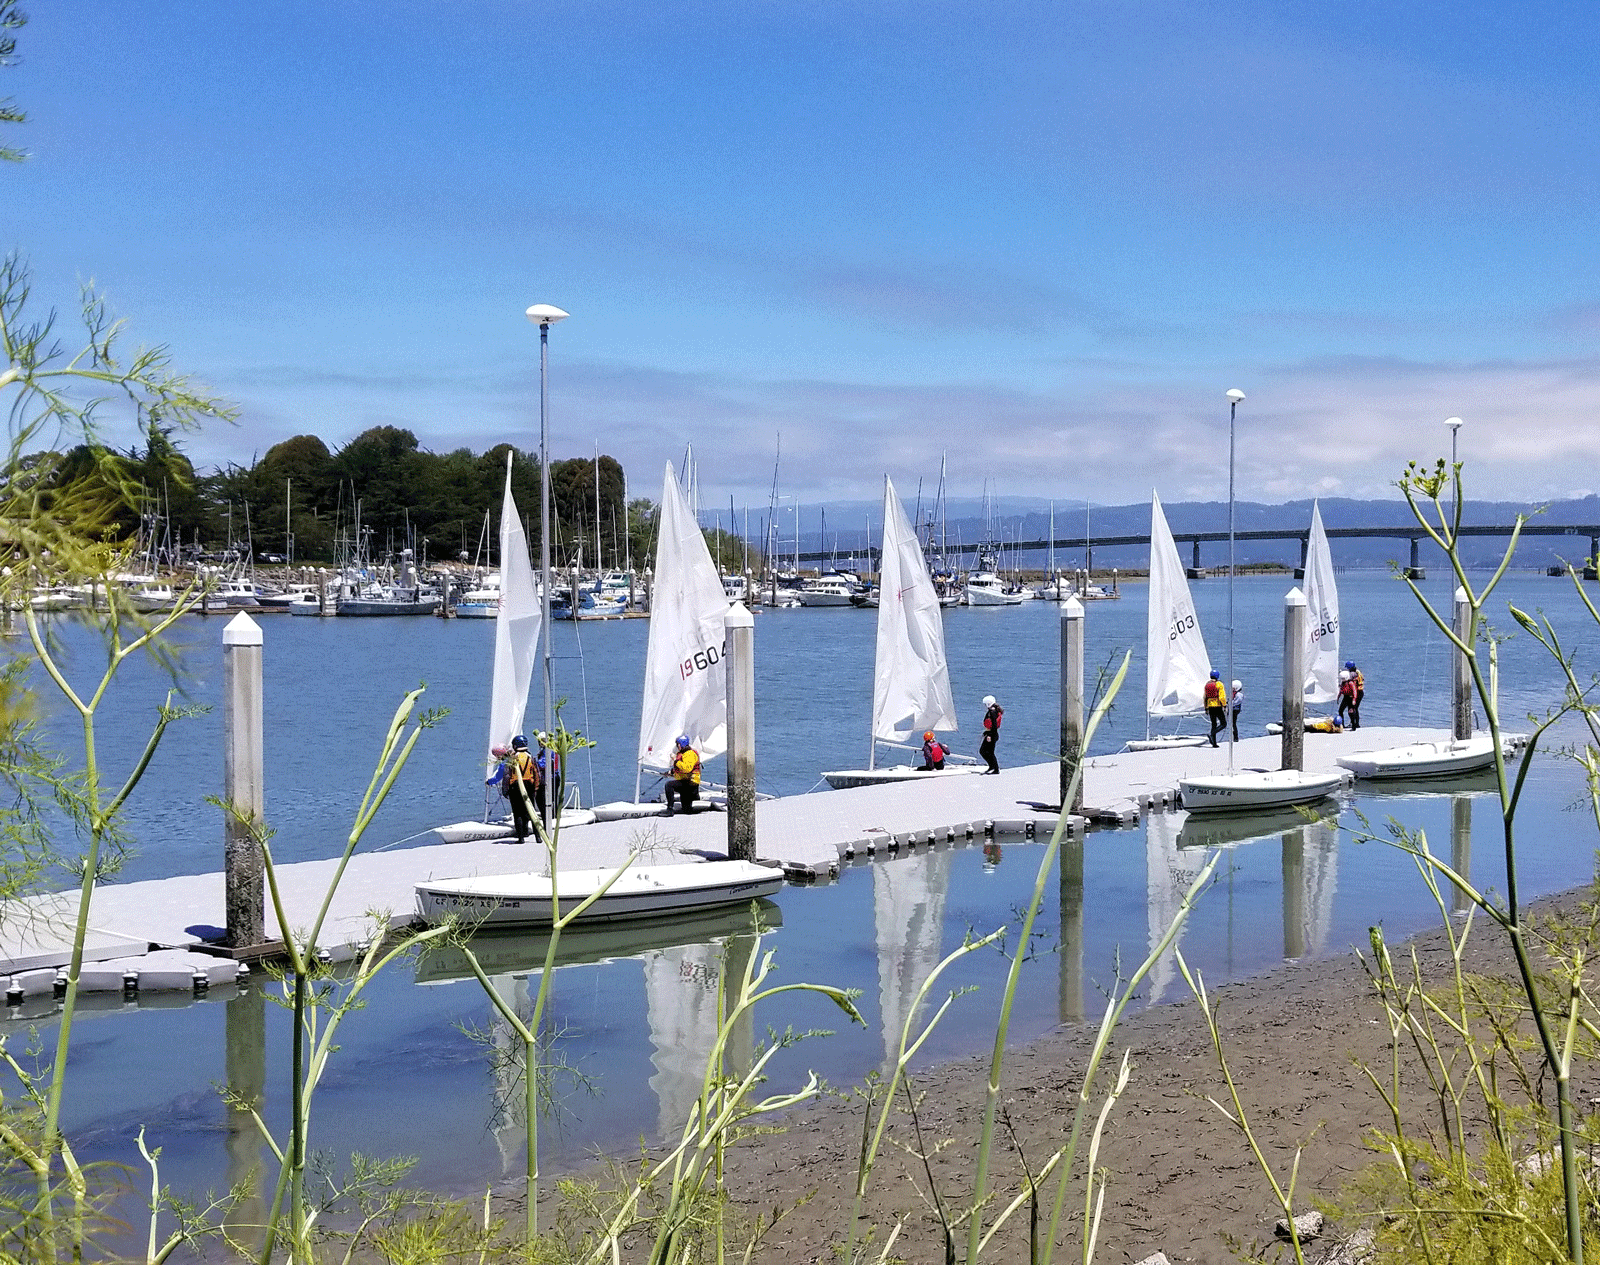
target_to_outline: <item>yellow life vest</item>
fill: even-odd
[[[1208,680],[1204,689],[1204,704],[1207,709],[1216,708],[1227,708],[1227,691],[1220,680]]]
[[[689,747],[679,752],[671,767],[671,775],[674,780],[687,780],[699,785],[701,778],[699,754]]]
[[[520,781],[536,789],[540,781],[540,771],[530,752],[524,749],[519,749],[511,753],[506,765],[506,781],[511,782]]]

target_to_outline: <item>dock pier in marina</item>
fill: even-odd
[[[831,882],[844,867],[931,848],[964,846],[998,837],[1047,839],[1055,824],[1060,793],[1059,766],[1054,761],[1003,769],[998,776],[977,775],[809,793],[763,801],[756,807],[756,853],[797,881]],[[94,895],[81,991],[119,996],[158,990],[202,991],[237,980],[240,964],[205,954],[201,944],[226,922],[225,875],[219,872],[99,886]],[[543,869],[544,851],[535,845],[479,841],[398,847],[376,844],[353,856],[325,923],[323,952],[333,961],[352,958],[374,935],[376,918],[387,917],[392,930],[414,918],[414,883],[428,879]],[[1228,768],[1227,744],[1091,757],[1085,764],[1083,814],[1068,819],[1075,835],[1096,825],[1130,825],[1149,812],[1179,811],[1177,788],[1180,777]],[[719,811],[597,823],[567,829],[559,840],[563,868],[615,867],[636,849],[652,865],[695,860],[727,850],[727,817]],[[76,890],[9,901],[0,907],[0,988],[13,1012],[31,999],[48,1003],[69,955]],[[1333,770],[1338,755],[1451,737],[1442,729],[1370,726],[1349,734],[1306,734],[1304,761],[1307,772]],[[338,863],[330,858],[278,865],[277,876],[293,925],[309,924]],[[1236,767],[1279,767],[1280,738],[1264,736],[1242,740],[1235,754]],[[269,905],[266,934],[279,934]]]

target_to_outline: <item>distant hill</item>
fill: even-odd
[[[878,543],[882,503],[856,501],[801,507],[800,552],[832,549],[843,557],[869,543]],[[1462,521],[1475,525],[1511,525],[1519,513],[1531,514],[1535,523],[1563,526],[1600,524],[1600,496],[1537,505],[1469,500]],[[1325,527],[1409,527],[1414,521],[1405,501],[1328,498],[1319,501]],[[1051,506],[1041,499],[994,497],[989,519],[995,539],[1005,542],[1048,538]],[[1271,505],[1240,501],[1235,506],[1237,531],[1274,530],[1303,531],[1309,524],[1313,503],[1309,499]],[[1376,538],[1332,541],[1336,566],[1382,567],[1409,554],[1405,539]],[[1089,507],[1088,520],[1091,538],[1148,534],[1150,504],[1139,504]],[[1582,559],[1590,550],[1587,536],[1528,538],[1519,546],[1517,566],[1541,569],[1557,561]],[[946,503],[945,533],[951,552],[970,549],[986,534],[981,500],[964,498]],[[1226,501],[1163,503],[1170,526],[1179,538],[1186,531],[1226,531]],[[1292,542],[1240,542],[1237,555],[1241,564],[1268,562],[1298,563],[1298,549]],[[1055,538],[1081,540],[1086,532],[1084,504],[1055,503]],[[1143,547],[1097,547],[1094,566],[1145,569],[1148,559]],[[1463,549],[1469,565],[1497,564],[1504,546],[1502,539],[1469,540]],[[778,533],[783,553],[795,549],[793,510],[780,512]],[[1215,565],[1224,560],[1226,545],[1203,544],[1202,565]],[[1421,562],[1437,566],[1440,552],[1424,541]],[[1041,551],[1022,560],[1025,567],[1042,567],[1045,558]],[[1057,555],[1057,566],[1067,568],[1082,560]],[[907,516],[916,515],[915,497],[906,500]],[[923,502],[923,522],[931,516],[931,502]],[[756,515],[751,516],[752,534],[758,532]],[[1179,543],[1186,562],[1189,546]],[[825,516],[828,540],[821,534]]]

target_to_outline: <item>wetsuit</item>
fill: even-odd
[[[1003,714],[1003,710],[997,703],[987,709],[983,718],[983,734],[980,742],[979,753],[988,766],[986,772],[992,774],[998,774],[1000,767],[995,755]]]

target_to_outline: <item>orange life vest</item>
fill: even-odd
[[[1204,704],[1206,708],[1224,708],[1227,703],[1227,696],[1226,689],[1219,680],[1207,680],[1204,689]]]

